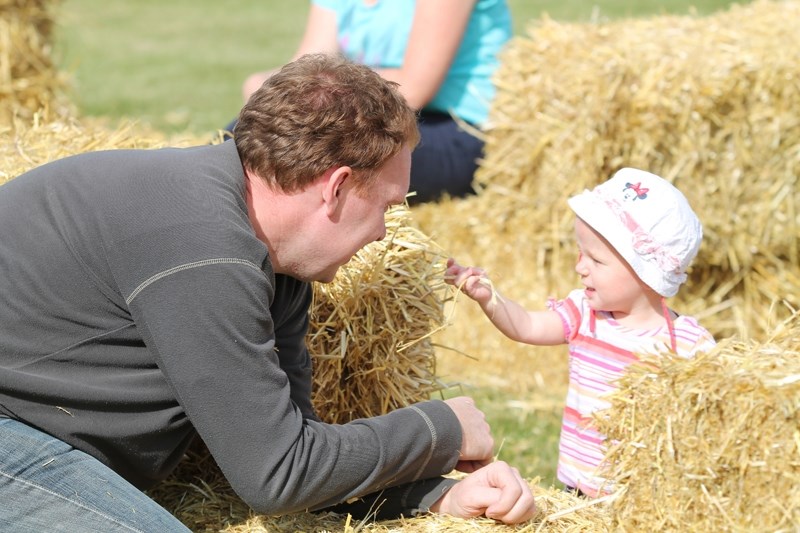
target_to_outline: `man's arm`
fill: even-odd
[[[270,515],[326,506],[390,487],[447,473],[455,467],[461,447],[461,423],[451,408],[441,401],[425,402],[381,416],[340,425],[323,424],[304,417],[299,405],[292,401],[292,388],[276,351],[274,324],[268,304],[272,289],[266,275],[241,262],[210,263],[201,267],[175,269],[137,294],[131,305],[138,325],[186,413],[236,492],[256,511]]]

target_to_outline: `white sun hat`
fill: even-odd
[[[591,190],[586,190],[568,200],[569,205],[578,217],[604,237],[629,264],[642,281],[663,297],[670,297],[676,294],[680,285],[686,280],[686,270],[698,252],[702,238],[702,225],[683,194],[671,184],[662,178],[651,173],[631,168],[622,168],[610,179]]]

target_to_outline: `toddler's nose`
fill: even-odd
[[[579,275],[583,277],[583,276],[587,275],[587,270],[585,267],[585,259],[582,253],[579,253],[575,266],[575,270]]]

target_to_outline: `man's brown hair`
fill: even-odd
[[[300,191],[331,167],[351,166],[359,190],[372,181],[375,172],[406,145],[413,149],[419,141],[416,115],[399,92],[395,83],[385,80],[368,67],[356,64],[340,56],[311,53],[289,63],[268,79],[250,98],[240,112],[234,131],[234,139],[244,167],[259,176],[272,186],[285,192]]]

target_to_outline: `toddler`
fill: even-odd
[[[594,497],[610,492],[609,483],[596,474],[604,458],[603,437],[590,424],[592,413],[610,405],[603,397],[615,389],[616,381],[628,365],[638,360],[636,353],[656,353],[667,349],[686,357],[713,347],[716,341],[693,317],[679,315],[667,307],[665,298],[675,295],[686,278],[686,270],[698,251],[702,237],[702,226],[684,196],[667,181],[653,174],[625,167],[603,184],[570,198],[567,202],[576,215],[575,232],[579,254],[575,268],[584,287],[572,291],[562,300],[548,302],[547,310],[529,311],[517,303],[496,293],[483,270],[473,267],[464,267],[449,259],[446,279],[478,303],[495,326],[512,340],[537,345],[569,344],[569,382],[559,445],[558,479],[569,489]]]

